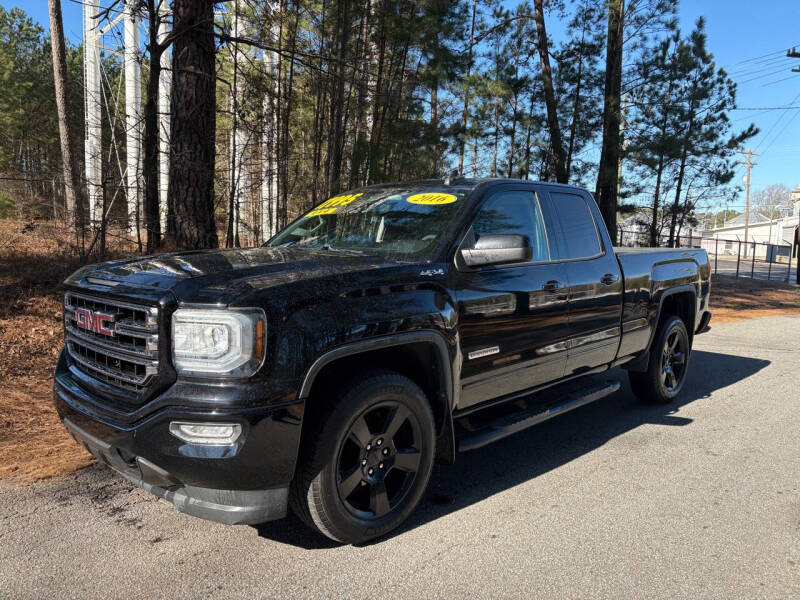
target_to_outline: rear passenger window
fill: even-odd
[[[563,237],[560,245],[564,259],[575,259],[591,257],[601,253],[600,241],[594,219],[585,199],[580,195],[557,192],[550,192],[553,207],[558,215]]]

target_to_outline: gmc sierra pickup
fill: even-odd
[[[461,178],[366,187],[326,200],[258,248],[182,252],[117,261],[82,268],[67,279],[63,307],[66,340],[54,376],[54,400],[65,427],[98,459],[138,486],[172,502],[182,512],[226,523],[256,523],[284,517],[289,505],[307,525],[340,542],[359,543],[393,530],[408,516],[423,495],[435,460],[451,463],[459,450],[471,450],[616,391],[621,383],[584,377],[619,366],[627,369],[633,392],[644,401],[667,403],[678,395],[685,381],[693,337],[709,323],[710,271],[705,251],[697,249],[614,250],[596,204],[586,191],[570,186],[501,179],[471,180]]]

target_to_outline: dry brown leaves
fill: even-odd
[[[55,475],[67,474],[90,463],[90,455],[71,438],[61,425],[52,403],[51,379],[55,363],[63,342],[60,283],[80,265],[79,254],[68,228],[58,223],[0,220],[0,458],[0,480],[7,477],[24,484]],[[113,249],[113,255],[118,256],[127,252],[117,244]]]
[[[712,290],[711,307],[713,314],[712,325],[746,319],[770,316],[800,314],[800,288],[793,285],[742,278],[737,279],[733,277],[720,275],[712,277]]]

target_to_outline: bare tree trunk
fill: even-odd
[[[659,229],[658,224],[659,219],[660,197],[660,191],[664,168],[664,154],[660,155],[656,173],[656,180],[654,192],[651,220],[649,231],[649,244],[652,248],[658,246]]]
[[[216,103],[215,87],[216,83],[213,1],[208,0],[174,0],[174,29],[182,32],[173,41],[173,79],[171,108],[172,120],[170,140],[171,152],[168,202],[171,207],[168,229],[178,247],[192,249],[217,247],[218,241],[214,218],[214,182]]]
[[[231,127],[229,146],[229,168],[228,209],[225,248],[239,247],[238,213],[240,196],[239,189],[240,183],[237,176],[240,168],[238,158],[240,150],[238,144],[239,139],[238,124],[239,119],[238,92],[238,65],[239,51],[238,42],[233,45],[233,62],[232,85],[230,91]],[[239,29],[239,12],[238,2],[234,2],[233,33],[236,38],[242,34]]]
[[[583,27],[581,41],[581,49],[579,55],[577,71],[577,78],[573,103],[573,109],[569,135],[569,138],[565,169],[568,182],[571,175],[575,141],[577,133],[577,126],[580,115],[580,107],[584,56],[585,26]]]
[[[682,149],[678,175],[676,183],[676,188],[671,218],[669,243],[670,247],[674,247],[676,225],[677,227],[678,212],[688,157],[688,148],[691,141],[695,123],[695,97],[693,92],[690,104],[690,117],[686,132],[682,142]]]
[[[341,190],[341,173],[343,153],[344,125],[344,118],[345,54],[349,38],[349,10],[350,0],[342,0],[338,5],[339,48],[337,58],[337,78],[335,92],[331,97],[332,104],[331,117],[332,121],[331,144],[329,151],[331,158],[330,192],[333,196]]]
[[[469,113],[470,92],[469,88],[473,54],[473,49],[477,4],[477,0],[473,0],[470,34],[468,51],[467,68],[465,80],[465,91],[464,104],[461,125],[461,136],[459,144],[459,174],[463,174],[468,117]]]
[[[613,242],[616,242],[616,218],[618,199],[618,184],[621,147],[620,141],[622,58],[623,52],[624,0],[611,0],[608,5],[609,9],[603,120],[603,136],[595,198],[600,209]]]
[[[565,166],[566,161],[558,117],[549,57],[548,44],[546,32],[543,8],[543,0],[534,0],[535,14],[534,13],[537,29],[537,47],[540,58],[542,73],[542,79],[547,112],[556,181],[560,183],[567,183],[568,178]]]
[[[63,170],[65,206],[68,217],[77,227],[82,225],[79,212],[75,209],[80,207],[80,179],[72,152],[73,144],[72,133],[69,128],[69,105],[66,56],[62,15],[60,0],[48,0],[51,36],[51,45],[53,61],[54,82],[58,119]]]
[[[513,168],[516,139],[516,135],[518,112],[518,94],[515,92],[513,96],[512,111],[512,124],[509,139],[508,164],[507,173],[507,177],[513,177]]]
[[[363,178],[364,149],[366,137],[362,125],[365,119],[368,121],[369,99],[368,91],[371,62],[370,48],[372,43],[370,39],[371,16],[371,0],[364,0],[361,24],[361,50],[359,56],[359,60],[356,71],[361,70],[357,86],[357,104],[355,112],[354,126],[352,136],[353,141],[351,155],[348,189],[356,188],[356,182],[361,182]]]
[[[289,138],[290,120],[293,108],[293,95],[294,71],[300,13],[300,7],[295,3],[294,10],[294,21],[293,26],[289,33],[291,40],[288,58],[288,71],[286,85],[283,89],[282,114],[283,121],[279,157],[280,189],[280,203],[278,215],[278,230],[283,229],[287,225],[288,217],[289,171]],[[288,1],[285,6],[288,10]],[[287,10],[284,14],[289,14]]]
[[[536,98],[536,88],[534,86],[531,92],[530,103],[528,114],[528,118],[526,140],[524,166],[524,179],[529,179],[530,173],[531,145],[532,122],[534,109]],[[519,177],[523,178],[521,173]],[[522,168],[520,170],[522,174]]]
[[[388,103],[388,94],[383,94],[385,60],[386,56],[386,28],[384,6],[380,4],[378,10],[380,11],[379,50],[377,64],[377,76],[374,96],[373,111],[366,163],[367,169],[365,184],[374,183],[377,178],[378,170],[378,153],[376,149],[379,142],[380,125]]]
[[[160,243],[161,236],[159,206],[159,146],[158,98],[161,73],[161,57],[164,50],[158,41],[159,12],[156,0],[147,0],[148,24],[148,49],[150,57],[150,64],[144,112],[143,159],[144,203],[144,222],[147,233],[146,252],[151,253]]]
[[[439,167],[439,115],[438,111],[439,107],[439,75],[436,71],[431,83],[430,98],[430,127],[431,143],[430,148],[431,156],[436,162],[436,166]],[[434,32],[434,53],[438,62],[439,36],[438,32]],[[435,68],[437,71],[440,66],[437,61]]]

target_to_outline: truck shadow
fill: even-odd
[[[655,424],[669,426],[689,426],[693,420],[676,414],[681,407],[709,397],[715,391],[751,376],[769,365],[771,361],[697,350],[692,353],[692,362],[704,367],[691,369],[683,391],[676,401],[667,405],[642,405],[632,394],[628,386],[626,373],[619,368],[604,375],[609,379],[619,379],[623,385],[617,393],[485,447],[458,455],[454,466],[436,465],[425,496],[419,506],[399,529],[376,541],[399,535],[546,473],[598,448],[610,440],[643,424]],[[338,545],[307,528],[291,513],[287,519],[256,526],[261,537],[310,549],[330,548]]]

